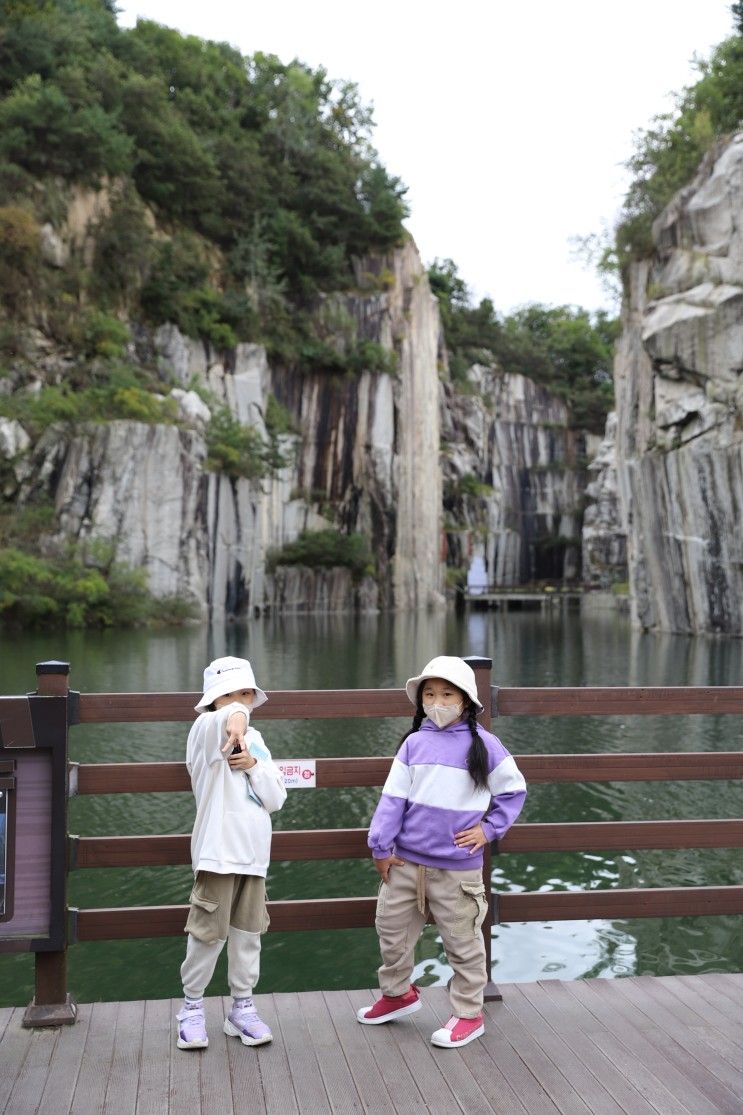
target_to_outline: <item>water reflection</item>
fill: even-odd
[[[218,629],[192,628],[180,631],[71,633],[48,636],[17,634],[2,644],[0,686],[5,693],[25,692],[34,686],[34,663],[49,657],[72,661],[71,685],[84,691],[197,690],[206,661],[220,654],[248,656],[266,689],[397,687],[437,653],[476,654],[494,659],[493,681],[501,686],[738,684],[743,666],[743,641],[649,635],[632,631],[624,620],[609,614],[582,620],[576,613],[552,613],[474,611],[460,617],[450,612],[388,616],[271,617]],[[496,926],[492,934],[495,981],[653,972],[743,970],[743,931],[738,918],[611,921]],[[503,855],[494,862],[494,886],[503,891],[743,883],[740,851],[724,850]],[[728,716],[502,718],[493,727],[514,754],[603,751],[726,750],[740,747],[740,718]],[[734,817],[739,814],[739,787],[732,783],[683,782],[532,786],[522,820],[545,821]],[[329,933],[270,934],[264,947],[262,991],[372,986],[379,959],[374,930]],[[71,982],[79,999],[177,995],[181,940],[78,945],[70,952]],[[276,757],[391,754],[408,720],[268,721],[260,727]],[[193,802],[190,794],[146,794],[74,799],[70,806],[70,830],[84,834],[188,832],[193,821]],[[75,872],[70,880],[70,903],[84,907],[186,902],[190,879],[188,866],[139,870],[112,869]],[[183,757],[186,731],[183,724],[79,725],[71,733],[72,757],[79,761],[170,760]],[[369,860],[273,864],[268,878],[272,899],[373,894],[377,876]],[[294,792],[274,822],[277,829],[366,826],[379,794],[374,787]],[[0,1005],[28,1001],[34,989],[30,958],[0,958]],[[446,982],[450,974],[435,927],[425,929],[415,961],[419,982]],[[128,973],[126,992],[119,984],[124,965]]]

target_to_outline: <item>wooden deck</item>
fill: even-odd
[[[178,1051],[174,1039],[175,1000],[82,1005],[78,1024],[56,1030],[22,1030],[22,1008],[0,1009],[0,1109],[10,1115],[29,1113],[135,1115],[228,1115],[247,1112],[305,1112],[309,1115],[361,1112],[518,1113],[706,1115],[743,1112],[743,975],[702,975],[502,985],[503,1003],[486,1004],[486,1036],[458,1052],[432,1048],[429,1034],[448,1017],[448,998],[442,987],[423,990],[424,1009],[411,1017],[385,1026],[361,1027],[354,1020],[355,1010],[377,994],[364,991],[263,995],[256,1002],[274,1032],[274,1043],[254,1050],[222,1035],[221,1023],[228,1000],[209,998],[207,1012],[211,1046],[204,1052]]]

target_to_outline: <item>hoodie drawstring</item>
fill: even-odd
[[[417,907],[422,916],[426,917],[425,873],[426,868],[420,864],[417,867],[416,890],[416,895]]]

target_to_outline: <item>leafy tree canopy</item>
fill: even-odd
[[[574,426],[600,433],[613,402],[611,360],[619,323],[602,311],[592,314],[582,308],[570,306],[550,307],[538,304],[526,305],[510,315],[498,314],[490,298],[473,305],[468,289],[451,260],[436,260],[429,270],[429,281],[438,298],[453,380],[465,382],[467,369],[474,363],[495,359],[503,371],[520,373],[544,385],[568,403]]]
[[[117,27],[113,0],[3,0],[0,27],[0,205],[34,201],[33,179],[92,185],[114,180],[127,200],[115,213],[117,226],[106,228],[108,257],[116,259],[116,236],[122,235],[136,270],[95,285],[101,296],[126,298],[135,314],[137,291],[148,283],[148,260],[155,268],[154,283],[161,282],[142,209],[149,206],[163,231],[200,238],[213,254],[208,277],[198,279],[227,298],[244,297],[251,304],[240,309],[239,339],[268,339],[322,292],[347,286],[352,280],[351,257],[390,249],[402,241],[406,187],[381,165],[371,144],[372,116],[353,83],[331,80],[325,70],[259,53],[246,58],[226,43],[207,42],[143,19],[131,31]],[[148,305],[165,307],[169,299],[150,293]],[[259,295],[257,289],[265,279],[267,293]],[[234,331],[235,321],[221,318]]]
[[[730,134],[741,126],[743,119],[743,2],[734,2],[731,8],[736,33],[718,46],[708,60],[695,59],[700,80],[677,95],[675,111],[655,117],[650,126],[637,134],[634,153],[628,164],[633,176],[616,233],[616,245],[605,245],[599,266],[623,265],[631,259],[643,257],[652,251],[651,227],[654,220],[677,191],[691,180],[702,158],[716,140]]]

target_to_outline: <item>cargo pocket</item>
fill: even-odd
[[[226,937],[226,932],[222,938],[219,933],[219,902],[210,899],[198,891],[198,883],[190,895],[190,908],[185,928],[185,932],[192,934],[198,940],[206,944],[211,944]]]
[[[470,936],[477,936],[487,915],[487,905],[484,882],[460,882],[461,892],[456,900],[453,936],[461,937]]]
[[[267,907],[264,903],[262,926],[260,930],[261,935],[267,932],[270,926],[270,916]]]

